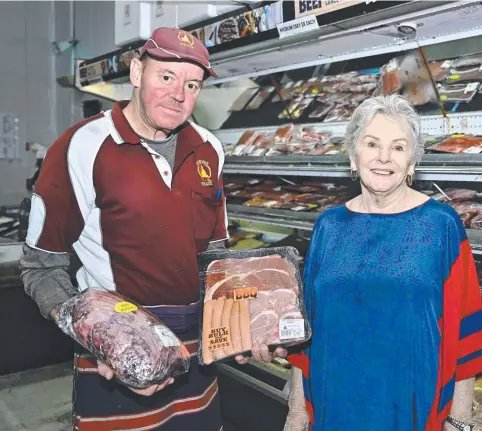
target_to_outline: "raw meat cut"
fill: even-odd
[[[178,338],[161,322],[153,315],[142,308],[128,301],[120,295],[114,292],[89,289],[65,302],[59,310],[58,326],[67,334],[96,356],[98,360],[104,363],[112,369],[119,381],[126,385],[138,388],[143,388],[160,383],[170,377],[178,376],[188,371],[190,363],[190,354]]]
[[[470,221],[469,226],[472,229],[482,230],[482,214],[476,214]]]
[[[432,147],[430,149],[437,151],[453,153],[478,153],[482,152],[482,138],[478,137],[468,136],[459,136],[455,135]]]
[[[448,205],[452,206],[457,212],[459,214],[467,213],[482,214],[482,204],[474,202],[463,202],[459,203],[455,202],[448,202]]]
[[[470,224],[471,220],[477,215],[474,213],[464,213],[460,214],[461,219],[463,222],[465,227],[470,227]]]
[[[223,297],[229,298],[233,296],[233,290],[249,287],[255,287],[259,290],[270,290],[283,287],[290,288],[298,292],[298,284],[295,278],[295,270],[292,264],[287,261],[280,256],[274,255],[262,258],[232,259],[219,260],[212,262],[208,268],[206,276],[206,293],[205,300],[216,299]]]
[[[240,254],[245,256],[253,253],[253,257],[209,259],[205,266],[201,265],[204,288],[202,327],[202,340],[200,360],[203,365],[245,352],[249,352],[253,347],[264,345],[293,345],[306,341],[311,334],[304,315],[304,309],[300,298],[299,273],[293,261],[277,253],[285,247],[277,247],[269,250],[257,251]],[[290,330],[280,331],[280,320],[283,315],[291,321],[283,323],[284,328],[287,324]],[[224,252],[223,257],[240,253]],[[292,336],[290,325],[294,325],[295,329]],[[258,256],[262,252],[271,254]],[[212,255],[217,252],[206,252]]]

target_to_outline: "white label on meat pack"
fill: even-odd
[[[296,211],[302,211],[306,209],[306,207],[304,206],[299,206],[291,208],[291,210]]]
[[[477,82],[473,82],[468,84],[467,85],[464,92],[466,93],[475,92],[473,91],[477,90],[479,83]]]
[[[464,150],[463,153],[476,154],[481,153],[482,151],[482,147],[477,147],[473,146],[475,147],[470,147]]]
[[[305,332],[304,319],[281,319],[279,325],[279,340],[296,339],[300,339],[305,337]]]
[[[158,325],[153,328],[165,347],[179,347],[180,345],[179,341],[170,330],[166,327],[159,325]]]

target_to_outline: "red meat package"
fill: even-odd
[[[287,347],[303,343],[311,337],[311,329],[306,318],[306,312],[302,300],[302,287],[299,269],[300,255],[294,247],[272,247],[274,248],[243,251],[212,251],[199,254],[199,264],[201,279],[201,295],[203,306],[200,322],[199,364],[204,365],[225,360],[239,354],[249,354],[252,348],[263,345]]]
[[[57,323],[61,330],[95,355],[97,359],[111,368],[120,382],[131,387],[142,388],[161,383],[168,378],[186,373],[190,365],[190,353],[174,333],[155,316],[117,293],[103,290],[89,289],[68,300],[61,306]]]

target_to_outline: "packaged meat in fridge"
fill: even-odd
[[[468,189],[447,189],[443,191],[445,192],[445,194],[453,201],[465,201],[472,200],[477,198],[477,191]]]
[[[482,214],[476,214],[468,223],[468,227],[471,229],[481,230],[482,228]]]
[[[471,81],[482,81],[482,71],[479,66],[474,66],[476,67],[472,67],[456,69],[452,68],[446,78],[445,83],[449,85],[455,83]]]
[[[303,142],[310,142],[318,144],[324,143],[332,134],[332,132],[321,130],[319,130],[314,127],[305,126],[303,127],[299,127],[295,129],[293,135],[293,139]]]
[[[262,141],[251,151],[249,155],[252,156],[262,156],[266,154],[266,153],[270,148],[273,144],[274,138],[273,136],[267,136],[269,137],[264,137]]]
[[[385,95],[392,94],[400,91],[401,87],[400,67],[398,58],[394,58],[382,68],[382,75],[383,91]]]
[[[307,108],[311,105],[314,99],[310,98],[305,98],[301,100],[293,111],[291,111],[291,117],[294,119],[299,119]]]
[[[311,329],[306,318],[306,312],[302,299],[302,285],[299,268],[301,258],[295,247],[275,247],[246,251],[212,251],[199,254],[199,263],[201,283],[201,299],[203,306],[200,322],[200,338],[198,359],[201,366],[226,360],[238,354],[249,354],[252,348],[264,345],[288,347],[304,343],[311,338]]]
[[[260,194],[248,201],[243,204],[244,206],[253,207],[275,208],[278,208],[283,202],[280,200],[267,199],[263,199],[261,196],[263,192],[257,192]]]
[[[271,95],[275,89],[274,85],[267,87],[263,87],[256,95],[246,106],[243,110],[257,110]]]
[[[431,147],[431,150],[436,151],[452,153],[460,153],[477,154],[482,152],[482,137],[467,136],[460,134],[462,135],[454,135]]]
[[[257,134],[251,141],[249,145],[245,147],[244,151],[243,149],[242,155],[251,155],[254,150],[262,143],[265,138],[265,134]]]
[[[474,202],[448,202],[447,204],[451,206],[455,209],[458,214],[469,213],[482,214],[482,204]]]
[[[190,353],[174,333],[157,318],[143,308],[115,292],[102,290],[88,289],[63,303],[59,310],[59,318],[57,323],[61,330],[91,352],[99,360],[111,368],[120,382],[131,387],[142,388],[161,383],[170,377],[182,375],[188,371],[190,364]]]
[[[287,101],[291,99],[292,97],[292,90],[296,82],[290,81],[281,86],[281,87],[278,94],[276,94],[272,101],[275,102],[279,102],[282,100]]]
[[[240,111],[244,110],[245,107],[260,89],[258,88],[248,88],[239,96],[229,109],[232,112]]]
[[[256,136],[256,132],[253,130],[248,130],[243,133],[243,134],[238,141],[233,151],[233,156],[238,156],[242,155],[246,148],[250,146]]]
[[[276,131],[273,139],[274,143],[288,142],[292,139],[291,138],[294,128],[294,124],[291,123],[286,125],[279,127]]]
[[[452,61],[451,67],[456,68],[462,68],[479,66],[480,68],[482,65],[482,54],[478,53],[479,54],[468,55],[470,56],[464,56]]]
[[[335,106],[334,102],[330,104],[326,103],[320,102],[317,100],[316,106],[314,110],[309,114],[308,118],[316,118],[320,119],[325,117]]]
[[[466,228],[470,228],[470,223],[473,218],[478,215],[475,213],[463,213],[459,215]],[[482,216],[479,215],[478,218],[479,216],[482,222]],[[481,227],[482,229],[482,226]]]
[[[471,82],[466,84],[458,84],[444,85],[438,84],[437,88],[439,95],[440,101],[445,102],[470,102],[473,98],[477,92],[480,86],[480,82]]]
[[[301,98],[298,98],[291,100],[288,106],[284,108],[283,109],[279,114],[278,117],[280,119],[288,119],[293,118],[292,114],[296,108],[297,108],[300,103],[302,99]]]
[[[450,71],[450,68],[453,62],[452,60],[438,60],[436,61],[432,61],[428,63],[430,73],[434,81],[442,81],[446,78]]]

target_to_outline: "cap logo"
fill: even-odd
[[[186,32],[183,31],[179,31],[177,37],[181,44],[182,45],[190,47],[193,47],[195,42],[193,36]]]

